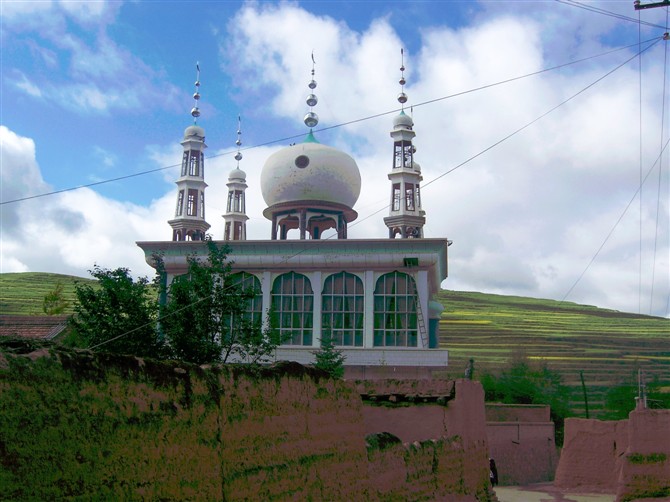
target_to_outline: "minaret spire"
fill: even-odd
[[[311,79],[308,85],[310,93],[306,99],[306,104],[310,107],[310,111],[305,115],[304,120],[305,125],[310,128],[309,137],[312,138],[313,128],[318,125],[319,119],[318,115],[312,110],[318,104],[318,98],[313,92],[317,85],[317,83],[314,78],[315,74],[315,62],[314,53],[312,52],[311,56],[312,60]]]
[[[195,90],[193,97],[195,102],[190,114],[194,120],[194,125],[187,127],[181,144],[184,148],[180,176],[176,181],[177,187],[177,200],[174,219],[168,221],[173,230],[173,241],[198,240],[203,240],[210,226],[205,220],[205,189],[207,185],[204,180],[204,150],[208,147],[205,143],[205,132],[203,128],[197,125],[197,120],[200,116],[198,105],[200,97],[200,70],[199,63],[196,63],[196,73]]]
[[[230,172],[227,185],[228,187],[228,194],[226,214],[223,217],[225,221],[224,236],[224,240],[246,240],[246,222],[248,218],[245,207],[246,173],[239,168],[240,162],[243,156],[240,150],[242,144],[241,139],[241,118],[238,114],[238,119],[237,138],[235,143],[237,147],[237,152],[234,158],[237,162],[237,167]]]
[[[422,238],[425,221],[425,212],[421,209],[420,186],[422,178],[419,164],[414,161],[415,148],[412,141],[416,134],[413,130],[414,123],[411,116],[405,115],[404,108],[407,98],[404,87],[406,83],[405,77],[404,50],[401,48],[401,64],[400,69],[401,75],[399,81],[401,91],[397,98],[401,106],[400,114],[394,118],[393,129],[390,134],[394,141],[392,170],[388,175],[391,185],[391,202],[389,210],[389,216],[384,218],[384,222],[389,229],[389,238],[394,238],[398,236],[402,238]]]

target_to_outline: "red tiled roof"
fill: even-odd
[[[44,315],[38,316],[0,315],[0,336],[9,336],[38,339],[52,339],[63,331],[67,326],[68,315],[54,315],[50,316]]]

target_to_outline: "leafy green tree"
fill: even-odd
[[[247,315],[248,302],[256,293],[252,290],[245,290],[231,279],[231,263],[227,261],[228,246],[219,246],[209,238],[205,240],[208,248],[208,260],[201,260],[194,256],[188,257],[188,270],[186,274],[175,278],[171,285],[163,284],[163,296],[167,299],[160,312],[160,325],[173,356],[181,360],[201,364],[217,362],[240,361],[255,363],[265,362],[281,342],[275,331],[269,328],[265,329]],[[164,266],[161,257],[155,257],[159,275],[165,275]]]
[[[605,398],[605,411],[599,418],[611,420],[620,420],[627,419],[630,412],[635,409],[637,399],[639,391],[637,381],[637,372],[626,381],[621,384],[611,388],[607,392]],[[666,409],[670,408],[670,393],[664,392],[665,388],[656,375],[652,380],[646,384],[647,407],[652,408],[661,408]]]
[[[156,327],[157,319],[157,303],[155,299],[155,292],[146,276],[134,280],[128,268],[106,269],[95,265],[90,273],[98,282],[94,285],[75,283],[76,302],[74,306],[75,315],[70,319],[70,326],[74,333],[73,337],[86,347],[96,350],[136,355],[142,357],[161,357],[163,345],[157,333]]]
[[[562,383],[562,379],[560,373],[553,371],[545,364],[532,364],[525,356],[517,356],[497,376],[486,372],[481,378],[481,382],[484,388],[486,400],[511,404],[542,404],[549,405],[551,409],[551,417],[556,426],[556,439],[558,444],[562,444],[562,435],[564,420],[569,414],[570,389]]]
[[[62,283],[58,282],[52,291],[48,292],[44,297],[43,302],[43,312],[48,315],[58,315],[63,313],[70,305],[64,294],[64,287]]]
[[[321,341],[321,346],[320,350],[314,352],[315,358],[314,368],[315,367],[325,371],[333,378],[339,379],[343,377],[344,373],[344,363],[346,359],[341,350],[337,349],[331,336],[325,335]]]

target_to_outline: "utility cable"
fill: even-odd
[[[530,122],[514,131],[468,159],[423,185],[423,189],[441,178],[470,162],[524,130],[583,93],[619,69],[624,66],[634,58],[640,56],[640,53],[633,56],[606,73],[579,91]],[[89,348],[91,350],[121,338],[154,323],[150,323],[139,327]],[[352,224],[352,227],[364,221],[388,208],[388,203],[376,211],[361,219]],[[594,260],[604,245],[604,242],[587,267],[563,299],[564,300],[576,285]],[[202,298],[191,303],[176,310],[173,314],[191,307],[206,298]],[[307,251],[308,250],[304,249],[284,258],[284,264],[293,258]],[[649,49],[659,41],[660,39],[653,44],[645,48],[643,52]],[[332,239],[335,236],[330,236],[323,241]],[[617,222],[616,227],[623,216],[623,214]],[[166,317],[162,317],[157,320],[158,322]],[[613,228],[610,235],[614,230]]]
[[[636,43],[607,51],[602,53],[526,74],[468,90],[418,103],[412,106],[419,107],[501,85],[584,62],[640,45]],[[158,168],[91,183],[33,195],[5,201],[0,201],[0,206],[53,195],[123,180],[178,167],[179,163]],[[326,131],[400,112],[399,108],[392,110],[367,116],[316,130],[315,132]],[[304,137],[303,133],[269,141],[243,148],[239,151],[244,151]],[[230,155],[234,152],[224,152],[206,157],[206,160],[226,155]],[[652,47],[658,40],[658,36],[643,42],[645,44],[653,42]]]
[[[642,20],[620,14],[596,7],[572,0],[555,0],[556,2],[567,5],[583,9],[592,12],[612,17],[620,20],[629,21],[635,23],[639,26],[643,25],[660,29],[667,30],[668,26],[667,21],[665,26],[643,21]],[[639,17],[639,10],[638,15]]]
[[[663,152],[667,149],[670,142],[670,138],[664,146],[661,153],[643,178],[642,183],[638,187],[614,225],[596,252],[591,259],[586,267],[562,298],[561,300],[565,301],[572,291],[577,285],[586,273],[597,257],[600,253],[607,242],[616,229],[626,213],[630,208],[638,194],[642,190],[642,185],[647,179],[653,170],[659,162]]]
[[[642,77],[643,79],[642,66],[642,57],[638,61],[638,83],[639,87],[638,91],[639,107],[639,185],[642,186],[643,168],[643,104],[642,100],[643,92]],[[639,244],[638,255],[639,259],[638,270],[638,313],[641,313],[642,297],[642,274],[643,252],[642,242],[643,230],[643,191],[640,189],[639,198]],[[641,40],[641,25],[638,23],[638,40]],[[641,19],[641,11],[638,11],[638,18]]]
[[[657,188],[656,220],[654,240],[654,244],[652,266],[651,287],[649,309],[650,315],[653,310],[654,287],[656,266],[656,261],[658,237],[660,220],[661,193],[662,175],[663,164],[662,161],[662,147],[665,134],[665,125],[667,78],[668,47],[665,43],[664,52],[663,80],[661,122],[661,139],[660,143],[661,149],[661,156],[659,162],[659,168]],[[666,9],[666,26],[668,23],[668,19],[669,9]]]

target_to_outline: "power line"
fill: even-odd
[[[581,9],[600,14],[641,25],[667,30],[667,21],[665,26],[643,21],[627,16],[589,5],[573,0],[555,0],[556,2],[570,6],[576,7]]]
[[[606,73],[579,91],[541,115],[491,145],[468,159],[423,185],[424,189],[431,184],[450,173],[470,162],[526,129],[554,111],[571,101],[628,63],[643,52],[651,48],[654,43],[639,53],[633,56]],[[150,324],[146,324],[103,342],[88,348],[93,349],[121,338],[134,332]],[[354,226],[359,223],[368,219],[389,207],[390,205],[386,204],[364,218],[356,221],[350,226]],[[564,300],[570,292],[576,285],[586,272],[591,263],[593,262],[605,243],[603,243],[600,248],[587,267],[577,280],[573,286],[563,299]],[[176,313],[191,307],[206,298],[202,298],[180,308],[173,313]],[[283,259],[285,263],[308,250],[306,248]],[[607,238],[611,235],[623,216],[622,214]],[[335,236],[330,236],[323,241],[333,239]],[[156,321],[158,322],[166,317],[161,317]],[[628,206],[633,202],[631,201]]]
[[[656,259],[659,225],[660,218],[661,196],[662,168],[662,146],[665,133],[665,103],[667,84],[666,77],[667,73],[668,48],[667,43],[664,48],[664,61],[663,82],[662,101],[661,124],[660,130],[661,134],[661,150],[659,164],[657,191],[656,224],[655,226],[654,247],[652,265],[651,285],[649,311],[653,312],[653,304],[654,286],[656,267]],[[670,11],[666,8],[666,25]]]
[[[413,107],[420,107],[494,87],[567,67],[631,48],[640,45],[637,43],[613,49],[596,55],[565,63],[519,76],[503,80],[449,95],[417,103]],[[167,166],[82,185],[52,191],[0,202],[0,206],[63,193],[80,189],[92,187],[133,178],[173,168],[179,167],[180,163]],[[326,131],[400,112],[398,108],[388,111],[367,116],[316,130],[316,132]],[[282,142],[289,141],[293,139],[301,138],[305,135],[303,133],[269,141],[241,149],[241,151],[245,151]],[[232,152],[225,152],[206,157],[206,160],[232,154]],[[644,43],[658,42],[658,37],[641,42]]]
[[[572,291],[584,276],[616,229],[619,224],[633,203],[638,194],[641,190],[643,185],[655,167],[660,161],[663,151],[665,151],[670,143],[670,138],[663,147],[660,155],[649,169],[621,214],[587,265],[577,279],[561,299],[565,301]]]

